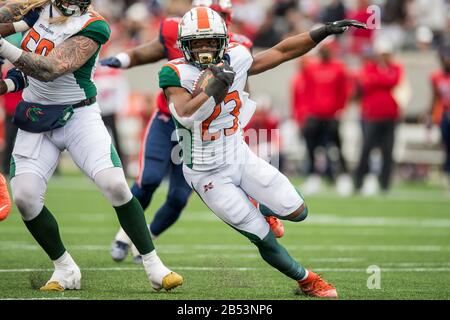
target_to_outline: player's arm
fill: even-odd
[[[287,38],[268,50],[263,51],[255,55],[253,62],[249,70],[249,75],[253,75],[258,74],[273,68],[285,62],[299,57],[307,53],[328,36],[334,34],[338,34],[342,33],[352,26],[359,28],[367,28],[365,24],[359,22],[354,20],[343,20],[341,21],[333,22],[312,31],[303,33]]]
[[[160,87],[164,90],[170,109],[176,111],[176,115],[181,118],[188,118],[194,115],[210,98],[214,103],[216,105],[222,102],[234,80],[235,74],[234,70],[230,67],[228,63],[224,62],[221,66],[211,65],[207,68],[213,75],[209,78],[204,78],[207,82],[204,84],[199,84],[202,89],[199,93],[194,96],[181,86],[181,83],[177,74],[174,69],[168,66],[164,66],[159,76],[160,80]]]
[[[165,58],[164,48],[159,39],[156,38],[148,43],[147,43],[125,52],[122,52],[113,57],[106,58],[100,61],[101,66],[108,66],[114,68],[119,68],[126,69],[145,64],[157,62]]]
[[[178,117],[184,118],[188,118],[192,116],[204,103],[210,99],[210,95],[209,97],[204,91],[194,97],[185,89],[180,87],[169,87],[164,90],[168,103],[168,105],[172,105],[175,110]]]
[[[4,39],[0,39],[0,54],[9,60],[14,65],[22,70],[27,75],[44,82],[52,81],[65,74],[76,71],[88,61],[97,51],[99,47],[98,43],[92,39],[84,36],[75,36],[66,40],[60,45],[53,49],[48,56],[43,56],[33,53],[24,51],[14,46]]]
[[[6,76],[5,79],[1,79],[0,82],[0,95],[2,95],[11,92],[17,92],[22,90],[26,87],[28,86],[28,81],[27,77],[23,72],[16,68],[13,68],[8,71]]]
[[[5,4],[0,8],[0,23],[6,23],[15,22],[21,20],[21,9],[20,11],[21,6],[19,3],[9,2]]]
[[[18,32],[24,32],[32,28],[39,17],[40,8],[38,8],[28,11],[23,17],[17,4],[8,4],[0,8],[0,35],[4,37],[11,35]]]

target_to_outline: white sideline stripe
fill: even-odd
[[[268,268],[242,267],[197,267],[190,266],[186,267],[174,267],[173,270],[198,271],[221,271],[225,270],[234,271],[246,271],[265,270]],[[382,272],[450,272],[450,267],[424,268],[419,267],[417,268],[386,268],[380,267]],[[98,271],[102,272],[111,271],[143,271],[143,267],[116,267],[112,268],[82,268],[81,271]],[[363,268],[318,268],[313,271],[320,272],[359,272],[366,273],[367,269]],[[32,269],[24,269],[0,269],[0,273],[14,273],[37,272],[51,272],[55,269],[36,268]]]
[[[297,246],[289,245],[284,246],[292,252],[313,251],[361,251],[384,252],[397,252],[401,251],[416,252],[435,252],[450,251],[450,246],[430,245],[299,245]],[[250,245],[216,245],[212,244],[208,245],[168,245],[160,244],[158,247],[158,251],[165,254],[174,253],[179,253],[186,254],[186,250],[211,251],[256,251],[255,247]],[[0,249],[9,250],[41,250],[38,245],[32,244],[17,243],[9,241],[0,242]],[[69,251],[75,250],[86,251],[109,251],[110,247],[105,245],[74,245],[69,247]]]

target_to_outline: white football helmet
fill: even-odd
[[[232,4],[231,0],[193,0],[192,5],[193,7],[204,6],[208,7],[219,13],[225,21],[227,25],[227,26],[231,23],[232,13]]]
[[[207,7],[199,6],[201,7],[195,7],[185,14],[179,24],[177,44],[183,53],[186,60],[190,63],[200,68],[204,69],[211,63],[216,64],[222,61],[228,42],[228,33],[226,25],[224,21],[218,13]],[[219,41],[214,53],[197,54],[192,51],[191,41],[199,39],[215,39]]]

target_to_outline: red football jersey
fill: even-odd
[[[178,24],[181,18],[177,17],[164,19],[161,24],[160,29],[160,43],[163,45],[166,57],[169,61],[183,57],[183,53],[179,48],[177,44],[178,30]],[[229,36],[229,42],[236,42],[242,44],[250,50],[253,45],[252,41],[245,36],[240,34],[230,33]],[[161,91],[157,98],[157,104],[159,111],[166,114],[170,114],[165,96],[163,92]]]
[[[440,102],[441,102],[444,109],[450,111],[450,75],[445,73],[441,71],[436,71],[438,72],[433,73],[431,77],[431,81],[433,86],[438,94]]]

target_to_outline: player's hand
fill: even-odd
[[[367,25],[364,23],[360,22],[356,20],[352,20],[346,19],[347,20],[343,20],[332,22],[333,23],[328,23],[324,26],[329,34],[340,34],[344,32],[350,28],[350,27],[354,27],[362,29],[367,29]]]
[[[205,92],[208,96],[212,96],[217,104],[221,103],[225,98],[228,93],[230,87],[234,81],[235,76],[235,72],[231,66],[225,61],[223,64],[215,65],[210,64],[208,67],[214,75],[213,81],[209,81],[208,85],[205,88]]]
[[[121,68],[122,66],[120,60],[115,57],[110,57],[100,60],[99,62],[101,66],[107,66],[113,68]]]
[[[15,85],[15,90],[11,92],[17,92],[22,90],[28,86],[28,79],[26,75],[20,70],[17,68],[11,68],[7,73],[6,78],[12,80]]]
[[[22,19],[25,23],[26,22],[29,27],[32,28],[39,18],[39,15],[42,10],[42,8],[34,8],[25,14]]]
[[[351,27],[354,27],[363,29],[367,29],[367,24],[363,23],[356,20],[341,20],[337,21],[325,24],[325,25],[316,29],[310,31],[310,36],[313,41],[317,44],[319,43],[327,37],[331,35],[337,34],[341,34],[347,30]]]
[[[236,74],[232,67],[229,65],[227,61],[225,61],[221,64],[217,65],[210,64],[208,67],[212,72],[214,75],[214,77],[222,82],[227,86],[230,87],[234,81],[235,75]]]

